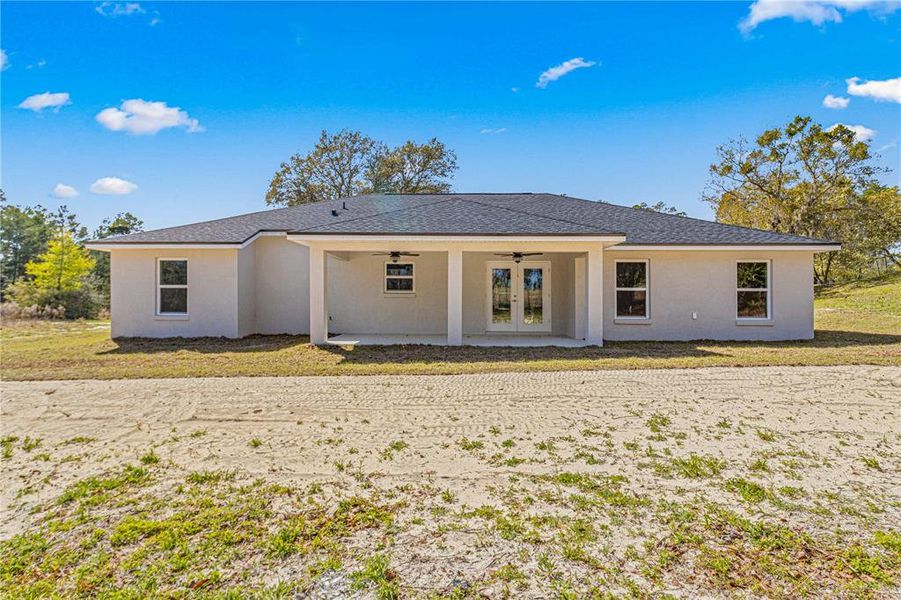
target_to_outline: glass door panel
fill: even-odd
[[[536,331],[547,332],[551,331],[550,310],[550,263],[541,261],[524,262],[517,265],[519,272],[519,317],[517,327],[517,331]]]
[[[523,324],[528,325],[540,325],[543,321],[543,269],[539,268],[524,268],[522,280],[523,284],[522,302],[523,304]]]
[[[496,330],[515,330],[514,291],[514,269],[509,266],[494,265],[489,267],[490,289],[489,288],[490,302],[489,306],[490,314],[490,328]]]

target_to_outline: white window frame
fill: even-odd
[[[736,286],[735,299],[735,313],[737,321],[748,322],[766,322],[772,320],[772,263],[771,259],[740,259],[736,261],[735,277],[734,281]],[[738,273],[738,265],[745,263],[765,263],[767,267],[766,276],[766,288],[739,288],[737,279]],[[739,316],[738,298],[739,292],[762,292],[766,292],[766,317],[745,317]]]
[[[416,277],[417,267],[415,261],[408,260],[402,261],[385,261],[382,274],[383,284],[383,293],[389,295],[408,295],[415,294],[416,290]],[[412,281],[412,289],[408,290],[389,290],[387,284],[388,279],[408,279]],[[408,264],[412,266],[413,274],[408,276],[406,275],[388,275],[388,266],[393,265],[406,265]]]
[[[172,257],[157,257],[156,262],[156,315],[163,317],[175,317],[184,318],[188,316],[190,312],[191,295],[189,290],[190,274],[190,262],[188,258]],[[161,289],[180,289],[185,289],[187,293],[186,312],[162,312],[161,307]],[[188,283],[184,284],[162,284],[160,277],[161,262],[167,262],[169,261],[184,261],[186,264],[186,276]]]
[[[615,259],[613,278],[614,278],[614,318],[617,320],[623,320],[646,321],[651,319],[650,276],[650,259]],[[644,291],[646,299],[645,303],[646,311],[644,316],[620,316],[618,309],[618,291]],[[617,284],[617,265],[620,263],[645,263],[645,287],[619,287]]]

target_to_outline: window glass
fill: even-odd
[[[737,316],[740,318],[767,318],[767,291],[739,291],[737,301]]]
[[[393,263],[388,263],[386,267],[386,274],[389,276],[404,276],[413,277],[413,264]]]
[[[387,263],[385,270],[386,275],[385,282],[385,292],[395,293],[410,292],[414,291],[414,263]]]
[[[648,282],[647,271],[648,263],[644,261],[626,262],[616,262],[616,317],[643,318],[648,318],[647,294]]]
[[[645,317],[647,314],[646,297],[646,291],[617,290],[616,296],[617,306],[617,316],[626,317]]]
[[[160,270],[160,276],[159,281],[160,285],[187,285],[187,260],[159,260]]]
[[[386,291],[413,291],[413,278],[388,278],[386,281]]]
[[[646,287],[646,262],[616,262],[616,287],[621,288],[642,288]]]
[[[173,288],[160,288],[160,313],[187,313],[187,287],[177,287]]]
[[[765,289],[768,287],[767,282],[767,274],[768,266],[766,262],[743,262],[738,263],[737,274],[737,287],[740,289]]]

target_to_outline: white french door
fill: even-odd
[[[546,261],[488,261],[487,266],[487,330],[497,332],[551,332],[551,295],[550,262]]]

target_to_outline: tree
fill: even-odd
[[[33,286],[39,290],[70,291],[80,289],[84,283],[84,279],[90,272],[94,266],[94,261],[84,247],[78,245],[69,231],[62,231],[58,237],[50,241],[46,252],[40,255],[37,260],[27,263],[25,267],[26,273],[33,277]]]
[[[455,153],[436,138],[420,146],[409,140],[399,147],[390,150],[382,147],[371,162],[371,167],[367,174],[372,191],[378,192],[409,193],[440,193],[450,191],[452,185],[447,181],[457,169]]]
[[[53,236],[55,227],[51,215],[42,207],[21,207],[4,203],[0,209],[0,254],[2,258],[0,265],[0,293],[5,292],[9,285],[14,284],[25,276],[25,264],[36,259],[38,255],[46,251],[48,242]]]
[[[658,212],[679,216],[687,216],[687,213],[683,211],[679,211],[676,207],[667,205],[662,200],[652,205],[649,205],[645,202],[633,205],[633,208]]]
[[[101,239],[143,231],[143,221],[128,212],[118,213],[113,219],[108,218],[104,219],[100,226],[95,230],[93,235],[94,239]],[[109,307],[110,287],[110,260],[109,253],[91,250],[90,253],[95,262],[92,275],[92,284],[104,305]]]
[[[843,250],[838,256],[818,255],[815,265],[815,275],[818,283],[832,281],[832,266],[851,260],[851,256],[864,254],[873,259],[872,251],[863,246],[861,237],[853,232],[874,228],[873,213],[865,207],[877,201],[892,203],[892,198],[897,199],[897,189],[881,187],[876,178],[884,169],[874,166],[867,142],[857,139],[854,132],[841,125],[826,129],[806,117],[797,116],[784,127],[766,130],[751,143],[744,139],[738,139],[717,148],[717,162],[710,166],[711,178],[703,197],[714,206],[718,221],[798,235],[835,240],[843,242]],[[889,249],[897,247],[898,237],[882,245]]]
[[[266,204],[292,206],[372,192],[390,192],[407,193],[448,191],[450,187],[448,180],[457,168],[455,154],[435,138],[420,146],[411,141],[393,149],[359,132],[344,129],[333,135],[324,130],[312,151],[306,155],[296,154],[282,164],[272,177],[266,197]]]

